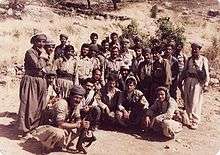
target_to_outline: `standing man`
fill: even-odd
[[[177,94],[178,80],[178,76],[180,72],[179,71],[178,60],[172,55],[174,51],[173,48],[174,47],[170,44],[168,44],[165,49],[164,56],[163,58],[167,59],[170,64],[171,68],[172,78],[172,83],[170,87],[170,96],[176,100],[177,98]]]
[[[121,45],[120,56],[122,59],[122,60],[124,63],[125,64],[129,66],[133,65],[132,64],[133,59],[136,58],[136,54],[133,50],[129,49],[130,45],[130,43],[129,39],[125,38],[123,38],[121,42]]]
[[[156,99],[156,90],[159,86],[163,86],[169,89],[172,82],[172,76],[170,64],[167,59],[162,58],[162,56],[160,54],[159,48],[156,47],[152,49],[153,57],[154,61],[152,71],[152,77],[151,94],[154,100]]]
[[[89,56],[89,53],[90,45],[85,43],[81,46],[81,53],[79,58],[77,62],[77,70],[78,80],[75,81],[77,81],[81,84],[85,83],[84,82],[87,78],[91,78],[92,76],[92,72],[95,67],[96,67],[94,63],[91,60]]]
[[[181,97],[184,98],[183,95],[184,97],[184,93],[180,82],[180,78],[183,71],[184,67],[186,63],[186,56],[184,55],[182,50],[184,45],[182,42],[177,42],[175,48],[175,52],[174,50],[173,56],[177,59],[178,63],[179,73],[177,79],[178,88],[179,88],[181,93]]]
[[[90,38],[91,42],[90,45],[91,47],[91,45],[96,46],[97,50],[96,53],[97,51],[96,55],[101,51],[102,47],[100,44],[98,44],[97,40],[98,42],[98,34],[96,33],[91,33]]]
[[[47,85],[45,77],[45,70],[48,59],[48,55],[44,49],[45,43],[47,39],[46,35],[44,34],[38,34],[40,35],[36,35],[31,38],[31,42],[34,46],[26,52],[24,61],[25,73],[25,74],[20,83],[20,103],[18,123],[18,130],[22,136],[26,136],[28,132],[34,129],[39,126],[41,118],[42,112],[46,107]]]
[[[142,54],[144,58],[144,61],[139,64],[137,73],[138,74],[139,84],[138,88],[143,92],[146,98],[150,104],[151,106],[153,101],[150,91],[151,91],[152,77],[153,60],[152,58],[151,49],[149,48],[144,48]]]
[[[58,58],[63,56],[65,47],[66,47],[68,39],[68,36],[64,34],[60,34],[60,42],[62,43],[55,48],[54,57],[55,60]]]
[[[72,87],[76,80],[77,65],[76,64],[77,60],[74,57],[74,51],[73,46],[69,45],[66,45],[64,51],[65,49],[63,56],[55,60],[54,65],[54,70],[56,70],[57,74],[57,86],[59,87],[60,91],[60,93],[61,97],[65,98],[69,95],[69,91]]]
[[[111,48],[111,55],[109,59],[107,60],[105,68],[105,79],[109,79],[108,78],[110,74],[114,74],[118,76],[119,75],[121,66],[124,64],[120,58],[118,58],[119,56],[119,48],[116,46],[115,46]]]
[[[110,36],[111,42],[109,43],[110,51],[112,47],[117,46],[120,51],[121,46],[120,45],[118,34],[115,32],[111,33]]]
[[[193,129],[197,129],[201,119],[201,109],[203,101],[203,89],[206,90],[210,79],[209,76],[209,69],[208,62],[207,58],[201,55],[200,51],[202,47],[199,43],[192,43],[191,46],[192,50],[191,52],[192,56],[188,58],[187,62],[186,64],[182,75],[184,80],[184,105],[187,113],[191,122],[191,128]]]

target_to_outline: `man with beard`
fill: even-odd
[[[84,88],[83,87],[78,85],[74,85],[70,92],[69,96],[65,99],[60,99],[56,102],[53,104],[54,116],[55,117],[52,117],[54,123],[52,127],[52,125],[46,125],[40,126],[35,130],[31,134],[41,142],[45,149],[45,151],[51,151],[55,149],[61,150],[67,149],[71,142],[79,136],[83,129],[88,128],[89,128],[90,123],[87,121],[81,120],[80,112],[81,102],[85,94],[86,93]],[[85,151],[80,147],[82,146],[76,146],[77,151]]]
[[[115,46],[111,48],[111,56],[107,60],[105,68],[105,79],[109,79],[108,78],[110,74],[114,74],[118,76],[119,76],[120,69],[123,64],[124,64],[120,58],[118,58],[119,54],[119,48],[116,46]]]

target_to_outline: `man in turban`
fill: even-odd
[[[80,114],[81,102],[86,92],[84,88],[82,86],[78,85],[74,85],[72,89],[70,90],[70,94],[68,98],[64,99],[60,99],[56,102],[53,105],[54,115],[55,116],[51,118],[54,122],[53,126],[49,125],[44,125],[39,127],[35,130],[31,134],[40,141],[47,151],[51,151],[55,148],[60,148],[61,150],[66,149],[70,146],[70,142],[71,142],[78,137],[83,129],[88,129],[90,125],[89,121],[81,120]],[[78,151],[82,151],[82,148],[77,148],[80,146],[76,146],[76,149],[78,149]]]

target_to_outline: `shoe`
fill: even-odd
[[[87,152],[83,146],[76,146],[76,150],[77,149],[79,153],[82,152],[84,153],[82,154],[87,154]]]
[[[195,130],[198,128],[198,123],[193,123],[190,125],[190,129]]]

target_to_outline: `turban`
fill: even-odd
[[[71,88],[70,92],[70,96],[73,95],[77,95],[84,96],[86,92],[84,88],[80,85],[75,85]]]
[[[137,79],[133,76],[128,76],[125,82],[127,85],[128,80],[133,80],[136,86],[137,84]]]
[[[122,65],[121,68],[121,70],[130,70],[129,65]]]
[[[49,76],[56,76],[56,74],[57,76],[56,71],[50,70],[51,71],[47,71],[46,75]]]
[[[125,38],[123,38],[122,41],[122,43],[130,43],[129,39]]]
[[[60,34],[60,38],[64,37],[64,38],[68,39],[68,36],[64,34]]]
[[[191,48],[198,47],[200,50],[202,47],[202,45],[201,44],[197,42],[193,42],[192,44],[191,42]]]
[[[31,44],[34,44],[36,40],[47,40],[47,36],[44,34],[39,34],[32,36],[32,37],[30,41]]]
[[[156,89],[157,94],[159,91],[164,91],[166,95],[166,98],[169,99],[170,97],[169,89],[165,87],[161,86]]]
[[[45,43],[45,45],[55,45],[55,42],[52,40],[47,40]]]

